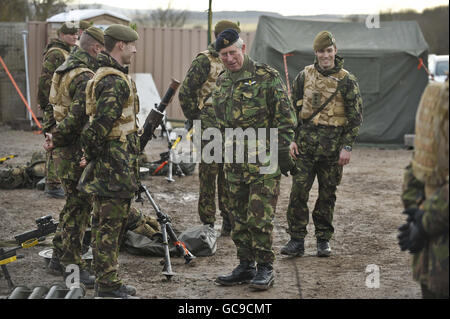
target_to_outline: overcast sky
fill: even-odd
[[[381,10],[386,10],[391,9],[395,11],[407,8],[410,8],[420,12],[425,8],[448,4],[448,0],[374,0],[370,1],[360,0],[322,0],[318,1],[304,0],[212,0],[212,11],[265,11],[276,12],[286,16],[293,15],[339,14],[372,14],[377,13]],[[171,8],[176,9],[195,11],[207,11],[209,4],[209,0],[74,0],[71,4],[76,4],[99,3],[122,8],[139,9],[148,9],[167,8],[169,3],[171,3]]]

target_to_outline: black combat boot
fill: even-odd
[[[58,257],[53,254],[46,268],[47,273],[57,276],[62,276],[63,274],[63,267],[60,262]]]
[[[273,284],[274,282],[273,265],[269,263],[265,263],[263,264],[258,264],[257,267],[257,272],[255,276],[251,282],[250,283],[249,287],[258,290],[266,290],[270,288]]]
[[[80,271],[80,282],[84,284],[88,289],[92,289],[94,288],[95,280],[95,276],[91,275],[89,271],[84,269]]]
[[[216,282],[222,285],[230,286],[245,283],[249,283],[254,277],[256,273],[256,268],[254,262],[246,261],[240,261],[240,264],[233,270],[231,274],[219,276],[216,280]]]
[[[231,224],[228,218],[223,218],[221,232],[221,236],[226,237],[230,236],[231,232]]]
[[[131,299],[140,299],[137,297],[132,297],[136,294],[136,290],[133,286],[125,285],[121,285],[120,287],[114,290],[110,291],[99,291],[97,290],[95,294],[96,297],[112,298]]]
[[[65,193],[62,187],[60,186],[53,187],[49,187],[48,184],[47,184],[44,191],[47,195],[53,198],[57,198],[60,199],[65,198]]]
[[[304,239],[296,239],[292,238],[281,250],[281,254],[285,255],[296,256],[303,256],[304,254]]]
[[[330,245],[328,240],[321,239],[317,239],[317,256],[320,257],[329,257],[331,254],[331,250]]]

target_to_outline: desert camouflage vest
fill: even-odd
[[[445,83],[432,82],[426,88],[422,96],[416,116],[414,146],[414,157],[412,163],[413,172],[415,177],[425,184],[425,189],[426,197],[430,197],[446,180],[449,174],[449,87],[447,82]]]
[[[63,55],[65,60],[66,59],[67,59],[69,55],[69,52],[61,48],[57,47],[53,47],[51,48],[46,52],[44,56],[44,61],[45,59],[51,52],[56,50],[57,51],[61,52]]]
[[[109,75],[119,75],[128,85],[130,90],[130,94],[128,99],[123,107],[121,117],[115,122],[113,127],[107,138],[110,140],[116,139],[120,139],[120,141],[125,142],[126,140],[126,136],[137,131],[138,131],[137,115],[139,112],[139,100],[136,87],[130,76],[112,67],[100,67],[94,75],[94,78],[89,81],[86,88],[86,112],[92,122],[93,118],[96,113],[96,106],[95,89],[99,81],[103,78]]]
[[[53,105],[54,117],[58,125],[67,115],[69,110],[72,100],[70,96],[69,89],[70,84],[76,77],[82,73],[87,72],[94,74],[94,72],[88,68],[83,68],[79,67],[81,68],[76,68],[62,74],[55,72],[52,79],[52,83],[50,91],[49,101]]]
[[[224,66],[219,57],[213,56],[208,50],[198,53],[205,55],[209,59],[210,63],[210,71],[207,79],[199,91],[198,96],[199,103],[198,107],[200,110],[206,105],[212,105],[212,94],[211,94],[213,90],[216,85],[216,80],[219,74],[224,70]]]
[[[305,71],[304,93],[303,98],[297,102],[297,106],[303,105],[300,115],[301,119],[307,119],[336,91],[338,84],[349,72],[343,69],[332,76],[325,76],[318,72],[313,64],[305,67],[304,73]],[[326,107],[313,118],[311,122],[316,125],[339,126],[343,126],[348,123],[345,113],[344,100],[340,91],[338,92],[334,98],[328,103]]]

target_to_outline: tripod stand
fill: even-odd
[[[165,263],[163,273],[169,281],[175,273],[172,270],[168,242],[168,238],[172,241],[176,247],[178,251],[184,258],[187,265],[195,256],[188,250],[183,242],[179,241],[175,233],[172,228],[171,224],[171,220],[169,216],[161,211],[157,204],[153,199],[150,193],[145,185],[141,185],[138,191],[136,202],[144,202],[140,194],[144,192],[152,206],[156,210],[157,219],[161,227],[164,249],[165,256],[164,263]]]

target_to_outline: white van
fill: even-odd
[[[430,77],[430,81],[435,80],[433,81],[444,82],[446,79],[448,74],[449,68],[449,55],[438,55],[432,54],[428,56],[428,60],[429,70],[432,75],[432,77]]]

